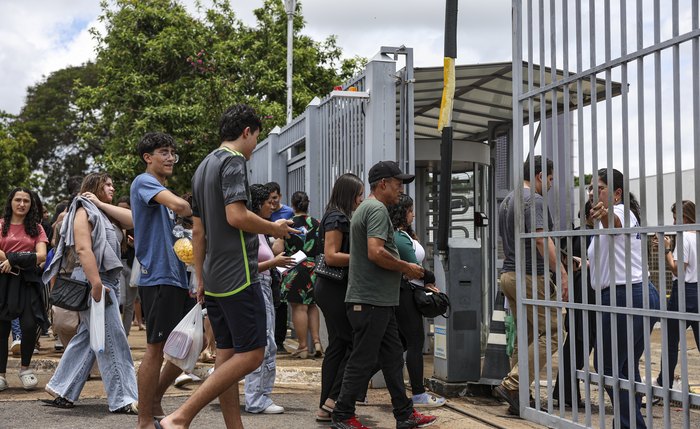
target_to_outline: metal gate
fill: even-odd
[[[698,209],[683,217],[684,200],[700,201],[700,189],[693,169],[700,165],[700,33],[698,0],[588,0],[513,0],[513,174],[515,186],[516,218],[515,222],[520,416],[550,427],[613,427],[625,427],[625,415],[629,415],[629,427],[698,427],[700,398],[700,356],[689,326],[700,323],[698,288],[680,264],[675,285],[671,283],[669,261],[678,260],[697,265],[700,247],[683,245],[698,229]],[[572,256],[577,249],[581,255],[581,299],[574,302],[573,281],[569,280],[569,297],[565,300],[559,287],[551,297],[539,298],[524,287],[526,276],[536,268],[525,264],[525,252],[537,258],[536,238],[544,238],[545,254],[553,244],[572,280],[576,262]],[[538,233],[525,231],[522,179],[533,178],[535,154],[554,161],[554,187],[543,187],[544,219],[551,215],[554,226]],[[589,185],[591,204],[603,203],[608,208],[603,223],[616,222],[614,205],[622,214],[616,227],[599,228],[600,219],[590,229],[573,227],[584,223]],[[528,355],[528,325],[523,321],[528,311],[545,353]],[[571,335],[567,350],[571,367],[576,368],[575,355],[584,351],[583,365],[577,370],[565,373],[562,358],[567,332]],[[579,382],[583,407],[564,408],[564,396],[575,395],[575,382]],[[564,272],[545,258],[545,272],[551,272],[554,284],[561,285]],[[529,361],[542,368],[532,384],[527,369]],[[665,237],[675,237],[676,253],[666,252]],[[637,400],[651,403],[653,397],[662,399],[657,407],[640,408]],[[636,226],[631,190],[639,202],[639,226]],[[666,200],[676,204],[678,217],[675,225]],[[675,376],[669,365],[675,350],[679,350]],[[613,178],[616,169],[623,174],[621,181],[599,180],[599,176]],[[581,317],[570,317],[565,325],[565,312],[580,311]],[[585,95],[586,88],[596,88],[601,81],[604,89]],[[563,378],[568,377],[572,390],[565,392]],[[586,285],[590,279],[594,287],[589,297]],[[578,237],[580,246],[575,250],[571,243]],[[563,381],[555,392],[556,377]],[[557,406],[553,396],[563,399]]]

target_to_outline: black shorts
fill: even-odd
[[[217,297],[205,296],[205,302],[207,310],[207,316],[210,320],[218,349],[233,349],[239,353],[251,351],[266,346],[267,341],[266,334],[266,309],[260,283],[256,282],[234,295],[226,297]]]
[[[189,296],[189,289],[168,285],[158,285],[154,286],[138,286],[146,326],[147,344],[156,344],[166,341],[171,332],[182,319],[192,308],[196,303],[195,299]]]

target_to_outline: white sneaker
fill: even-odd
[[[284,408],[273,403],[264,410],[263,409],[262,414],[280,414],[284,413],[285,409]]]
[[[201,378],[193,374],[190,374],[184,373],[179,376],[175,379],[174,386],[177,387],[182,387],[190,383],[195,382],[201,381]]]
[[[8,387],[7,381],[6,381],[5,377],[1,376],[0,377],[0,392],[6,390]]]
[[[21,349],[21,340],[14,340],[11,345],[10,350],[13,355],[21,354],[20,353]]]

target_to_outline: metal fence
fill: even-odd
[[[682,171],[700,166],[700,29],[698,0],[576,1],[513,0],[514,181],[516,201],[523,201],[523,162],[527,157],[532,174],[534,154],[554,160],[554,188],[543,187],[544,219],[551,215],[555,225],[538,233],[525,231],[524,204],[516,205],[517,310],[520,319],[532,315],[532,328],[546,353],[528,355],[528,325],[518,320],[521,417],[552,427],[611,427],[613,420],[616,427],[698,427],[691,407],[700,406],[700,395],[691,391],[700,385],[700,353],[686,339],[686,327],[700,322],[697,286],[679,264],[677,285],[668,284],[663,275],[655,286],[649,279],[649,263],[658,262],[660,272],[669,269],[665,252],[650,252],[656,239],[664,247],[664,236],[676,234],[679,244],[700,228],[680,215],[683,200],[700,201],[700,188],[683,189]],[[535,268],[524,264],[526,251],[535,259],[537,238],[544,239],[545,253],[553,246],[564,249],[564,268],[574,279],[573,239],[579,238],[583,267],[581,271],[582,299],[574,301],[574,283],[569,280],[569,297],[565,300],[559,287],[552,297],[539,298],[524,287],[526,276]],[[608,209],[591,229],[574,229],[575,218],[585,219],[586,186],[574,186],[592,173],[592,204],[603,203]],[[582,408],[565,409],[563,398],[567,395],[562,382],[554,392],[555,379],[581,382]],[[640,226],[636,226],[633,203],[628,191],[631,178],[657,177],[656,192],[649,192],[645,180],[639,180]],[[671,193],[678,211],[677,224],[664,224],[664,193]],[[678,245],[676,259],[696,265],[700,248]],[[582,352],[586,356],[578,370],[566,374],[562,360],[568,330],[569,364],[576,369],[575,355]],[[584,98],[582,87],[599,79],[605,80],[605,93]],[[554,283],[561,285],[565,272],[545,259],[545,272],[551,272]],[[601,168],[603,176],[613,178],[614,168],[623,174],[621,183],[598,181]],[[531,360],[543,370],[530,380],[526,369]],[[640,408],[640,401],[650,403],[653,397],[661,398],[661,406]],[[679,349],[675,379],[668,362]],[[582,318],[569,317],[565,325],[564,314],[580,310]],[[665,298],[673,289],[679,308]],[[654,212],[660,221],[650,224],[646,213]],[[590,280],[595,288],[589,297],[585,284]],[[621,94],[615,98],[612,87],[621,84]],[[530,386],[534,380],[534,402],[529,402]],[[518,66],[525,61],[529,66],[525,73]],[[577,213],[572,210],[574,200],[581,209]],[[535,105],[548,106],[535,114]],[[563,399],[555,408],[554,395]],[[613,216],[615,205],[622,216]],[[533,64],[547,65],[535,71]],[[576,322],[585,325],[577,331]]]
[[[406,68],[397,74],[396,67],[396,58],[389,55],[405,54],[410,48],[394,48],[382,47],[379,54],[370,60],[364,71],[344,84],[341,90],[334,91],[322,99],[315,98],[303,113],[283,128],[275,128],[266,139],[258,144],[248,165],[250,183],[278,182],[284,194],[282,199],[288,200],[295,191],[304,190],[310,197],[310,215],[317,217],[321,216],[337,177],[347,172],[355,173],[366,182],[366,166],[385,159],[405,160],[406,165],[413,165],[412,139],[397,139],[397,131],[405,135],[412,135],[413,120],[397,120],[397,103],[409,111],[413,111],[412,99],[407,101],[400,95],[406,91],[397,91],[397,85],[401,88],[412,84],[410,79],[405,78]]]

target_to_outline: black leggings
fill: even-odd
[[[421,394],[425,392],[423,376],[424,372],[423,363],[424,329],[424,323],[422,314],[418,310],[413,299],[413,291],[404,284],[402,284],[400,292],[400,300],[399,305],[396,309],[396,315],[400,337],[401,341],[406,352],[406,366],[409,376],[413,395]]]
[[[328,333],[329,342],[322,364],[322,376],[320,406],[324,404],[327,399],[337,400],[340,391],[346,364],[351,352],[353,343],[352,328],[347,318],[345,300],[347,284],[337,282],[317,277],[314,287],[314,293],[317,305],[323,313]]]
[[[30,365],[37,338],[37,324],[32,311],[30,295],[27,295],[25,302],[25,307],[20,317],[20,327],[22,332],[21,349],[21,366],[25,367]],[[6,373],[8,358],[8,338],[11,331],[11,321],[0,321],[0,374]]]

